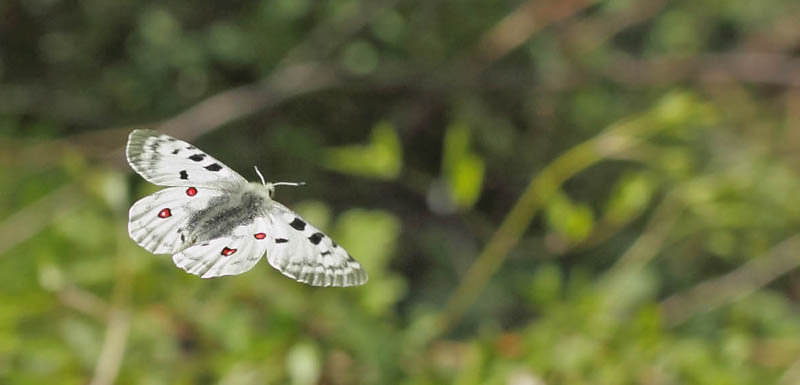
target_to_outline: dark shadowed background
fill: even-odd
[[[800,92],[800,4],[796,1],[592,0],[320,0],[203,1],[7,0],[0,2],[0,384],[507,384],[795,384],[800,382]],[[123,159],[126,136],[135,128],[152,128],[193,143],[254,181],[256,164],[271,181],[307,181],[306,188],[279,188],[275,197],[330,234],[367,268],[371,280],[359,289],[311,288],[284,277],[263,261],[246,274],[204,281],[175,267],[168,255],[150,255],[127,237],[127,210],[134,201],[159,189],[132,172]]]

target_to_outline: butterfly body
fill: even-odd
[[[132,168],[150,182],[169,187],[141,199],[132,206],[129,213],[129,235],[138,244],[150,252],[158,254],[173,254],[174,263],[188,272],[205,278],[242,273],[252,268],[265,254],[270,264],[285,275],[302,282],[317,286],[349,286],[364,284],[367,278],[365,271],[343,248],[291,210],[272,199],[275,184],[249,182],[217,160],[188,143],[148,130],[135,130],[130,135],[126,153]]]
[[[211,198],[206,207],[193,213],[190,218],[184,231],[193,242],[203,242],[222,237],[231,229],[240,226],[249,225],[253,223],[257,217],[268,217],[268,208],[273,202],[264,186],[254,183],[247,183],[228,187],[223,194]]]

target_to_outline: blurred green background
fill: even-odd
[[[800,384],[800,55],[800,3],[793,0],[742,1],[644,0],[453,0],[449,1],[331,0],[190,1],[6,0],[0,3],[0,383],[6,384],[574,384]],[[312,288],[283,277],[264,261],[244,275],[203,280],[175,268],[169,256],[148,254],[127,237],[127,210],[134,201],[159,189],[133,173],[125,163],[123,145],[134,128],[156,129],[196,144],[253,181],[257,164],[271,181],[307,181],[307,188],[279,188],[276,197],[330,234],[367,268],[371,280],[359,289]]]

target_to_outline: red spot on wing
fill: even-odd
[[[186,195],[190,196],[191,197],[196,195],[198,191],[195,187],[188,187],[186,191]]]
[[[231,255],[235,253],[237,250],[238,249],[227,248],[229,247],[224,247],[221,252],[221,255],[226,256],[226,257]]]
[[[164,208],[158,213],[158,217],[164,219],[162,218],[167,218],[171,216],[171,210],[168,208]]]
[[[262,232],[254,234],[254,236],[255,238],[261,240],[266,238],[266,234]]]

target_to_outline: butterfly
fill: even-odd
[[[360,264],[342,247],[290,209],[272,199],[276,185],[302,185],[298,183],[267,183],[256,167],[261,183],[248,181],[236,172],[206,153],[188,143],[151,130],[138,129],[130,133],[126,149],[127,160],[131,167],[149,183],[169,187],[138,200],[129,210],[128,234],[138,245],[155,254],[172,254],[174,263],[187,272],[205,278],[239,274],[251,270],[264,254],[270,265],[285,275],[300,282],[316,286],[352,286],[365,284],[368,276]]]

